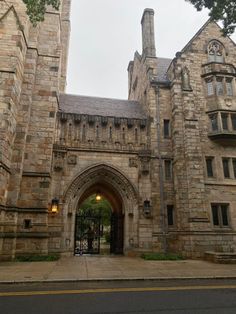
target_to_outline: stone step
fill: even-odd
[[[205,258],[208,262],[209,261],[216,263],[232,264],[236,264],[236,253],[232,252],[220,252],[208,251],[206,252],[205,253]]]

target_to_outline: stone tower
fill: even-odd
[[[7,1],[0,1],[0,25],[1,31],[0,74],[1,79],[0,92],[0,146],[1,150],[0,161],[0,248],[2,260],[13,257],[21,250],[42,253],[47,253],[48,225],[47,219],[48,201],[50,192],[52,151],[55,136],[56,118],[56,113],[58,109],[58,96],[60,92],[64,91],[66,83],[66,70],[70,24],[69,20],[70,0],[63,0],[59,13],[49,7],[45,15],[45,21],[34,28],[29,21],[25,11],[25,6],[22,1]],[[33,237],[29,238],[28,233],[32,233]]]

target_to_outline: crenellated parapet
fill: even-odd
[[[58,126],[56,142],[57,145],[78,149],[93,149],[114,150],[137,151],[141,149],[146,149],[148,145],[147,137],[148,125],[149,122],[147,118],[140,119],[136,118],[115,117],[107,116],[65,113],[59,112],[58,115]]]

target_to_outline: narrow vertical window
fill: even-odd
[[[112,140],[112,127],[110,125],[109,132],[109,139]]]
[[[233,167],[234,178],[236,179],[236,159],[232,159],[232,163]]]
[[[125,128],[123,128],[122,131],[122,138],[125,143]]]
[[[172,164],[171,160],[165,160],[164,162],[165,174],[165,178],[166,180],[170,180],[172,177]]]
[[[213,158],[211,157],[206,157],[206,162],[207,176],[210,177],[214,177],[213,170]]]
[[[96,126],[96,138],[99,138],[99,126]]]
[[[212,131],[218,131],[218,125],[217,114],[212,114],[208,117],[210,117],[210,119]]]
[[[223,226],[227,226],[229,225],[228,220],[228,205],[224,204],[222,204],[221,207],[221,212],[222,224]]]
[[[218,207],[217,205],[213,205],[211,206],[212,210],[212,215],[213,221],[213,225],[218,226],[219,224],[218,208]]]
[[[226,78],[226,92],[227,96],[233,96],[233,92],[232,79]]]
[[[174,224],[174,209],[173,205],[167,205],[167,218],[168,226],[173,226]]]
[[[231,114],[231,118],[232,126],[233,130],[236,131],[236,114]]]
[[[229,159],[228,158],[224,158],[222,159],[223,167],[224,177],[226,178],[230,178],[229,162]]]
[[[219,77],[217,77],[216,82],[216,92],[218,96],[220,96],[224,94],[223,85],[223,78]]]
[[[222,126],[223,130],[228,130],[228,114],[224,113],[221,113]]]
[[[83,125],[82,130],[82,140],[85,140],[86,134],[86,127],[87,126]]]
[[[136,127],[135,129],[135,141],[137,144],[138,140],[138,131]]]
[[[207,95],[209,96],[214,95],[214,89],[213,82],[213,78],[211,78],[206,81],[207,87]]]
[[[164,120],[164,138],[169,138],[170,136],[170,120]]]

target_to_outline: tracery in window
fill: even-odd
[[[224,50],[223,45],[219,42],[215,40],[213,40],[209,43],[208,47],[207,52],[208,50],[208,61],[211,62],[216,62],[223,63],[224,61]]]

